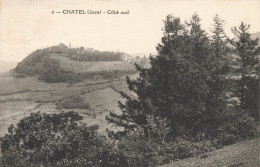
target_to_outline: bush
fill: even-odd
[[[97,133],[97,126],[90,126],[80,123],[82,117],[78,114],[74,112],[63,112],[59,114],[46,114],[38,113],[32,114],[28,117],[21,120],[17,125],[17,127],[13,126],[13,125],[9,127],[9,134],[7,134],[1,138],[2,144],[1,142],[2,162],[3,166],[19,166],[23,167],[34,166],[85,166],[118,166],[121,162],[120,154],[114,151],[109,142],[105,137],[101,136]]]
[[[69,98],[61,102],[59,102],[56,104],[56,108],[59,109],[89,109],[90,107],[90,105],[88,103],[84,102],[84,99],[78,95],[77,96],[73,96],[67,97]]]
[[[127,160],[129,166],[149,167],[153,167],[166,164],[176,160],[188,158],[194,156],[200,155],[207,152],[211,151],[215,149],[212,142],[208,140],[197,142],[190,141],[186,139],[182,138],[176,138],[175,140],[171,140],[166,142],[162,142],[156,138],[148,139],[144,137],[144,133],[139,129],[134,132],[130,133],[118,141],[118,152],[123,155]]]
[[[217,148],[234,143],[238,141],[256,136],[256,123],[252,117],[248,116],[247,111],[239,110],[239,108],[229,108],[224,112],[216,115],[215,121],[212,124],[212,131],[210,132],[203,131],[199,132],[197,137],[192,137],[188,134],[185,133],[176,137],[171,135],[168,123],[166,119],[156,118],[152,116],[148,116],[148,123],[146,128],[142,128],[138,126],[132,131],[128,131],[125,136],[120,136],[118,143],[118,152],[126,158],[129,166],[151,167],[166,164],[176,160],[183,159],[203,154],[216,149]],[[147,129],[147,134],[144,129]],[[110,136],[115,137],[115,134]]]
[[[39,80],[43,80],[48,83],[52,83],[67,82],[73,80],[74,80],[74,72],[70,71],[67,71],[61,68],[58,60],[56,60],[49,58],[45,58],[43,62],[44,63],[43,66],[37,69],[39,77]]]
[[[215,132],[215,136],[213,140],[215,141],[215,145],[216,147],[220,147],[234,143],[241,140],[251,138],[257,135],[257,122],[253,119],[255,118],[248,116],[248,111],[239,109],[240,108],[231,108],[223,113],[222,114],[221,124],[218,127]]]
[[[170,129],[166,120],[167,119],[156,118],[149,116],[147,128],[149,133],[145,133],[144,129],[138,126],[132,131],[130,131],[124,136],[120,136],[117,146],[118,146],[118,152],[126,158],[128,166],[152,167],[169,163],[172,161],[202,154],[206,152],[211,151],[215,149],[212,142],[208,140],[205,140],[197,142],[191,141],[191,139],[183,137],[179,137],[174,139],[170,137]],[[113,134],[111,137],[115,137]]]

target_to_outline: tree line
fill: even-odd
[[[82,47],[78,48],[71,48],[62,43],[57,46],[54,46],[46,49],[50,52],[48,53],[59,54],[66,54],[67,57],[73,60],[78,61],[120,61],[122,60],[122,56],[127,53],[120,52],[106,51],[100,51],[90,48],[86,48]]]

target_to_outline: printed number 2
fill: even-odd
[[[54,14],[54,11],[52,11],[52,14]]]

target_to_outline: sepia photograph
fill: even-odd
[[[0,167],[260,167],[260,139],[259,112],[260,36],[260,0],[76,0],[0,0]]]

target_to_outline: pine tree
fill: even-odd
[[[191,49],[191,53],[193,58],[195,58],[194,60],[200,65],[202,65],[204,63],[208,56],[210,51],[209,48],[209,40],[204,30],[202,30],[200,22],[201,20],[199,16],[195,13],[189,22],[187,22],[188,27],[190,27],[190,31],[191,45],[190,44]]]
[[[254,114],[252,113],[251,112],[251,116],[258,118],[259,104],[258,105],[259,99],[258,87],[259,81],[259,60],[260,48],[256,46],[258,46],[259,39],[258,38],[254,40],[251,39],[251,34],[249,33],[250,25],[248,25],[242,22],[238,28],[236,27],[232,28],[232,31],[234,35],[238,38],[238,41],[231,41],[231,43],[235,48],[235,54],[239,57],[235,60],[239,68],[236,71],[236,75],[241,76],[241,78],[238,82],[239,88],[239,92],[241,107],[244,109],[249,109],[253,110]]]
[[[136,80],[131,80],[127,76],[127,83],[130,91],[134,92],[134,96],[121,92],[121,94],[126,100],[125,104],[118,102],[122,112],[118,114],[112,112],[107,116],[107,120],[115,125],[124,128],[124,131],[113,132],[108,130],[109,134],[117,138],[117,139],[131,131],[135,132],[136,129],[142,129],[146,140],[152,141],[151,136],[158,136],[165,141],[179,137],[183,137],[187,140],[195,141],[208,140],[218,140],[220,144],[232,143],[236,140],[247,137],[254,134],[254,124],[250,122],[250,118],[242,112],[235,112],[234,108],[228,108],[224,96],[225,92],[226,80],[225,76],[227,72],[224,62],[226,54],[225,38],[219,32],[225,33],[222,30],[222,23],[215,25],[214,29],[219,29],[219,31],[213,33],[212,41],[201,27],[199,15],[194,14],[189,22],[182,24],[180,18],[168,15],[164,21],[164,25],[162,41],[157,47],[158,55],[154,56],[150,56],[150,68],[136,66],[139,76]],[[160,131],[162,126],[170,131],[164,132]],[[238,127],[236,123],[240,124],[244,128]],[[248,134],[244,133],[246,131],[250,132]],[[215,19],[216,23],[220,20]],[[152,117],[154,121],[150,122]],[[230,122],[230,119],[236,121]]]
[[[224,25],[225,21],[221,19],[217,14],[213,19],[214,23],[213,25],[213,29],[210,31],[214,34],[210,37],[212,38],[212,43],[214,51],[216,57],[219,58],[225,54],[227,49],[226,45],[228,42],[228,37],[227,37],[225,32],[224,31]]]
[[[117,125],[125,128],[125,131],[133,130],[137,126],[141,126],[148,138],[149,134],[148,119],[150,115],[157,117],[166,117],[171,114],[174,103],[170,104],[172,100],[178,100],[177,87],[175,87],[176,83],[177,74],[176,70],[177,66],[176,61],[178,52],[181,52],[183,45],[179,45],[184,37],[184,27],[181,23],[179,18],[176,18],[172,16],[168,16],[164,22],[165,26],[164,35],[162,39],[162,44],[159,44],[157,48],[159,55],[155,57],[150,56],[151,68],[147,69],[136,65],[136,67],[139,72],[139,77],[135,80],[131,80],[127,77],[127,82],[130,90],[137,94],[137,98],[132,98],[126,94],[122,92],[121,95],[127,99],[125,104],[119,103],[120,107],[122,110],[122,114],[119,115],[111,112],[107,119],[108,121]],[[175,94],[174,96],[171,94]]]
[[[214,130],[217,128],[218,124],[216,120],[219,114],[219,109],[224,109],[219,106],[221,97],[220,96],[220,89],[221,76],[220,72],[221,66],[217,56],[214,53],[214,47],[213,43],[207,35],[205,31],[201,27],[200,20],[199,16],[195,13],[192,18],[187,24],[190,29],[189,34],[190,32],[191,43],[187,46],[190,46],[190,50],[188,56],[189,61],[194,65],[193,69],[191,70],[196,78],[192,78],[197,84],[192,86],[195,90],[197,87],[197,91],[192,93],[194,105],[190,110],[193,112],[191,119],[190,119],[193,136],[195,136],[199,139],[207,139],[214,135]],[[195,74],[193,71],[197,71]]]
[[[180,19],[170,15],[165,18],[164,25],[162,43],[157,46],[158,55],[155,57],[150,56],[151,67],[147,69],[137,66],[137,70],[139,71],[139,76],[137,80],[131,80],[127,77],[127,81],[130,90],[137,94],[137,99],[132,98],[123,92],[121,95],[127,99],[125,104],[120,103],[122,114],[111,113],[107,118],[108,121],[117,125],[125,128],[125,131],[132,130],[137,126],[141,126],[144,130],[147,136],[149,136],[149,132],[148,119],[150,115],[156,117],[166,118],[171,128],[171,133],[172,137],[183,134],[195,136],[199,131],[206,126],[199,121],[206,111],[206,101],[209,91],[206,83],[207,71],[207,56],[210,51],[210,43],[205,31],[201,30],[200,19],[196,13],[188,24],[190,31],[187,29],[186,25],[181,23]]]
[[[220,19],[218,15],[216,15],[213,19],[214,23],[213,25],[211,40],[212,54],[209,55],[209,61],[207,62],[209,67],[208,70],[210,74],[208,80],[207,78],[207,83],[210,87],[210,91],[208,99],[208,107],[215,112],[217,111],[215,110],[223,110],[223,107],[225,107],[225,100],[226,102],[225,95],[224,95],[228,89],[228,85],[226,77],[229,71],[229,57],[227,56],[228,52],[228,46],[227,48],[228,39],[224,31],[224,20]]]

